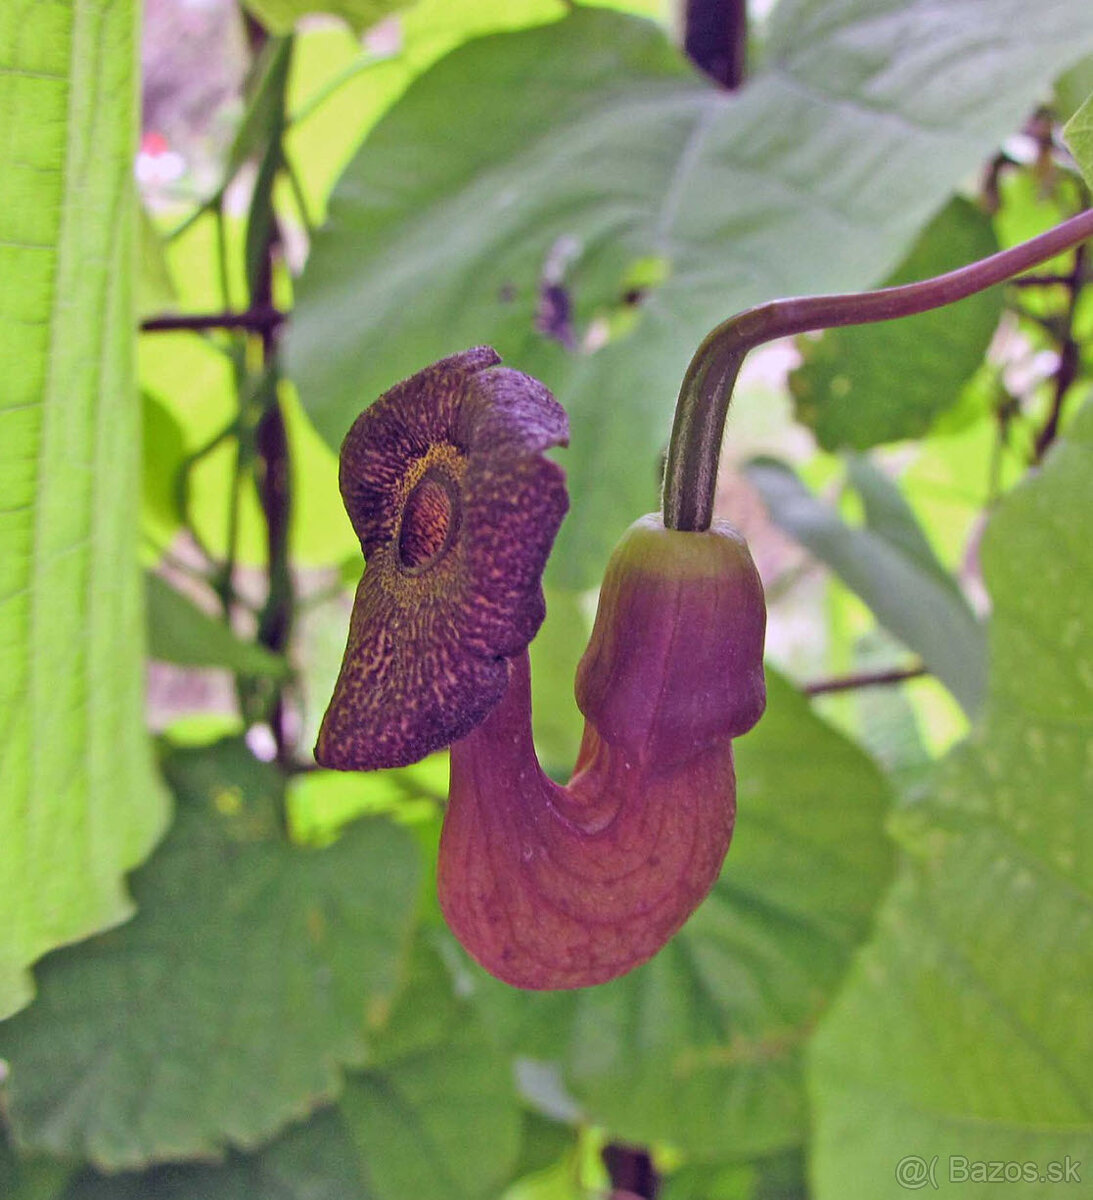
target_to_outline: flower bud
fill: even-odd
[[[744,539],[726,522],[717,519],[707,532],[688,532],[666,529],[659,515],[649,514],[631,525],[609,562],[590,643],[577,670],[576,695],[579,708],[604,740],[625,747],[637,761],[653,760],[662,766],[687,761],[718,739],[737,737],[753,727],[765,708],[765,685],[762,664],[766,610],[761,582]]]

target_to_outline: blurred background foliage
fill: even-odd
[[[688,925],[653,962],[611,985],[574,993],[522,994],[482,974],[442,926],[431,880],[447,779],[443,754],[403,771],[343,776],[314,769],[309,750],[338,666],[361,555],[337,494],[337,445],[356,413],[393,382],[440,356],[484,341],[550,386],[571,414],[570,513],[547,572],[548,620],[532,648],[536,739],[545,766],[564,778],[581,734],[571,686],[608,552],[628,522],[654,507],[675,392],[689,357],[709,328],[742,307],[781,295],[860,288],[932,275],[1028,237],[1090,205],[1093,144],[1093,14],[1076,0],[795,0],[751,5],[640,0],[331,0],[323,15],[301,0],[147,0],[141,37],[134,7],[97,0],[9,0],[0,10],[0,457],[0,749],[0,1199],[5,1200],[573,1200],[612,1193],[671,1200],[873,1199],[904,1194],[894,1171],[904,1155],[938,1156],[942,1192],[993,1197],[992,1182],[948,1183],[947,1158],[1093,1165],[1093,621],[1093,272],[1088,247],[943,313],[769,347],[747,365],[729,423],[718,508],[747,533],[769,594],[769,712],[738,746],[739,824],[721,881]],[[1021,1199],[1056,1194],[1038,1174],[1006,1187]]]

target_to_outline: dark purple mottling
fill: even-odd
[[[537,632],[545,612],[540,576],[568,503],[562,468],[542,457],[542,450],[568,442],[567,416],[543,385],[519,372],[498,366],[500,358],[485,346],[440,361],[392,388],[357,418],[342,446],[339,478],[343,499],[368,562],[356,596],[342,668],[315,747],[316,761],[329,768],[362,770],[406,765],[466,735],[499,701],[508,683],[509,658],[523,649]]]

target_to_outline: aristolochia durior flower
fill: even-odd
[[[402,765],[452,742],[450,795],[438,861],[439,900],[449,924],[471,954],[497,977],[527,988],[566,988],[606,982],[651,957],[684,922],[717,879],[734,828],[735,786],[731,740],[755,724],[766,703],[762,664],[765,612],[761,584],[743,540],[723,522],[700,534],[666,530],[659,517],[644,517],[627,533],[610,562],[590,643],[578,671],[576,694],[587,724],[573,779],[563,788],[541,772],[532,741],[528,645],[544,617],[540,575],[567,504],[562,473],[541,451],[566,442],[566,416],[540,383],[499,366],[494,352],[481,348],[441,361],[391,390],[357,420],[342,446],[341,489],[368,562],[355,601],[344,664],[315,749],[320,764],[349,770]]]
[[[590,644],[577,671],[576,696],[587,723],[573,778],[563,789],[539,770],[531,740],[530,683],[527,652],[514,661],[513,679],[503,700],[470,735],[452,747],[450,796],[442,836],[438,874],[441,908],[463,945],[494,975],[526,988],[566,988],[606,982],[648,959],[677,931],[715,883],[729,845],[735,820],[735,781],[731,740],[754,726],[766,705],[762,658],[766,614],[761,584],[743,539],[723,521],[701,534],[665,530],[659,516],[646,516],[630,527],[609,563]]]
[[[356,420],[341,447],[340,489],[367,563],[356,595],[342,668],[318,737],[315,759],[326,767],[360,770],[407,765],[464,736],[485,717],[506,691],[510,658],[526,647],[541,625],[545,611],[540,575],[568,504],[563,471],[541,453],[568,440],[567,415],[542,384],[504,366],[492,348],[478,347],[442,360],[392,388]]]

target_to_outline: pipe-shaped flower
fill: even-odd
[[[563,473],[542,452],[567,440],[566,416],[540,383],[500,366],[494,351],[480,347],[437,363],[389,391],[356,421],[341,448],[341,491],[368,563],[356,596],[343,666],[320,732],[315,758],[326,767],[362,769],[403,765],[451,742],[451,785],[438,862],[439,899],[450,925],[470,953],[496,976],[527,988],[568,988],[605,982],[646,961],[677,930],[713,886],[730,842],[736,813],[732,739],[756,723],[765,701],[762,661],[765,615],[761,584],[742,538],[721,521],[700,534],[665,529],[659,517],[643,517],[626,534],[609,563],[590,644],[577,672],[576,695],[587,725],[572,781],[562,788],[540,770],[532,739],[528,645],[545,616],[540,574],[567,506]]]
[[[567,416],[542,383],[499,364],[501,358],[489,347],[478,347],[437,362],[391,389],[357,419],[341,446],[340,489],[367,563],[357,591],[341,671],[320,731],[314,756],[323,767],[358,770],[402,766],[467,735],[503,697],[509,678],[509,660],[525,648],[540,627],[545,611],[541,582],[543,567],[568,504],[563,471],[541,453],[568,440]]]
[[[766,703],[762,661],[765,621],[762,586],[743,539],[723,521],[704,532],[667,531],[657,515],[632,525],[609,563],[590,644],[578,670],[576,693],[587,724],[574,775],[567,788],[554,783],[541,772],[532,745],[528,657],[519,656],[505,698],[469,736],[452,746],[450,797],[442,834],[438,879],[441,908],[460,941],[491,974],[525,988],[569,988],[606,982],[647,960],[675,933],[715,883],[731,839],[735,815],[735,781],[731,740],[755,725]]]

